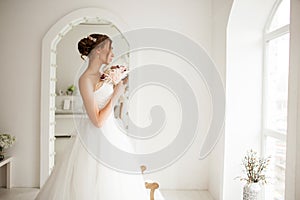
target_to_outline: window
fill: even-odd
[[[283,200],[285,193],[285,179],[286,157],[286,144],[287,120],[288,81],[289,59],[289,29],[290,7],[290,0],[279,0],[276,3],[267,23],[265,31],[265,58],[264,72],[263,107],[263,128],[262,126],[263,139],[262,143],[263,147],[263,152],[266,156],[270,155],[271,159],[268,176],[269,184],[266,185],[264,195],[266,200]]]

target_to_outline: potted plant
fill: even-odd
[[[72,85],[68,87],[67,90],[67,94],[69,95],[73,95],[73,94],[75,91],[76,87],[73,85]]]
[[[267,167],[269,164],[270,160],[270,156],[266,158],[262,158],[258,157],[257,152],[256,152],[251,149],[251,150],[247,152],[246,156],[244,157],[242,161],[244,176],[240,176],[236,178],[238,178],[242,181],[246,181],[246,184],[244,185],[243,192],[243,200],[256,200],[259,192],[261,188],[261,186],[267,183],[266,176],[266,171]]]
[[[11,136],[10,134],[1,133],[0,136],[0,161],[4,160],[4,149],[6,149],[12,146],[16,139],[15,136]]]

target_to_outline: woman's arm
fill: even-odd
[[[91,82],[86,79],[81,77],[79,80],[79,87],[80,91],[86,111],[90,120],[96,127],[100,128],[104,125],[103,124],[113,109],[113,106],[123,92],[125,87],[121,81],[114,89],[114,91],[111,98],[107,104],[100,110],[98,107],[94,97],[94,86]]]

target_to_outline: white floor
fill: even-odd
[[[213,200],[213,199],[207,191],[193,190],[161,190],[162,195],[164,196],[165,200]],[[0,188],[0,199],[3,200],[33,200],[37,193],[38,193],[39,189],[33,188],[14,188],[10,189]]]

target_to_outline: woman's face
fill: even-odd
[[[112,49],[113,49],[113,48],[110,41],[106,42],[106,43],[100,54],[100,58],[104,64],[110,64],[108,63],[112,62],[112,60],[114,56]]]

